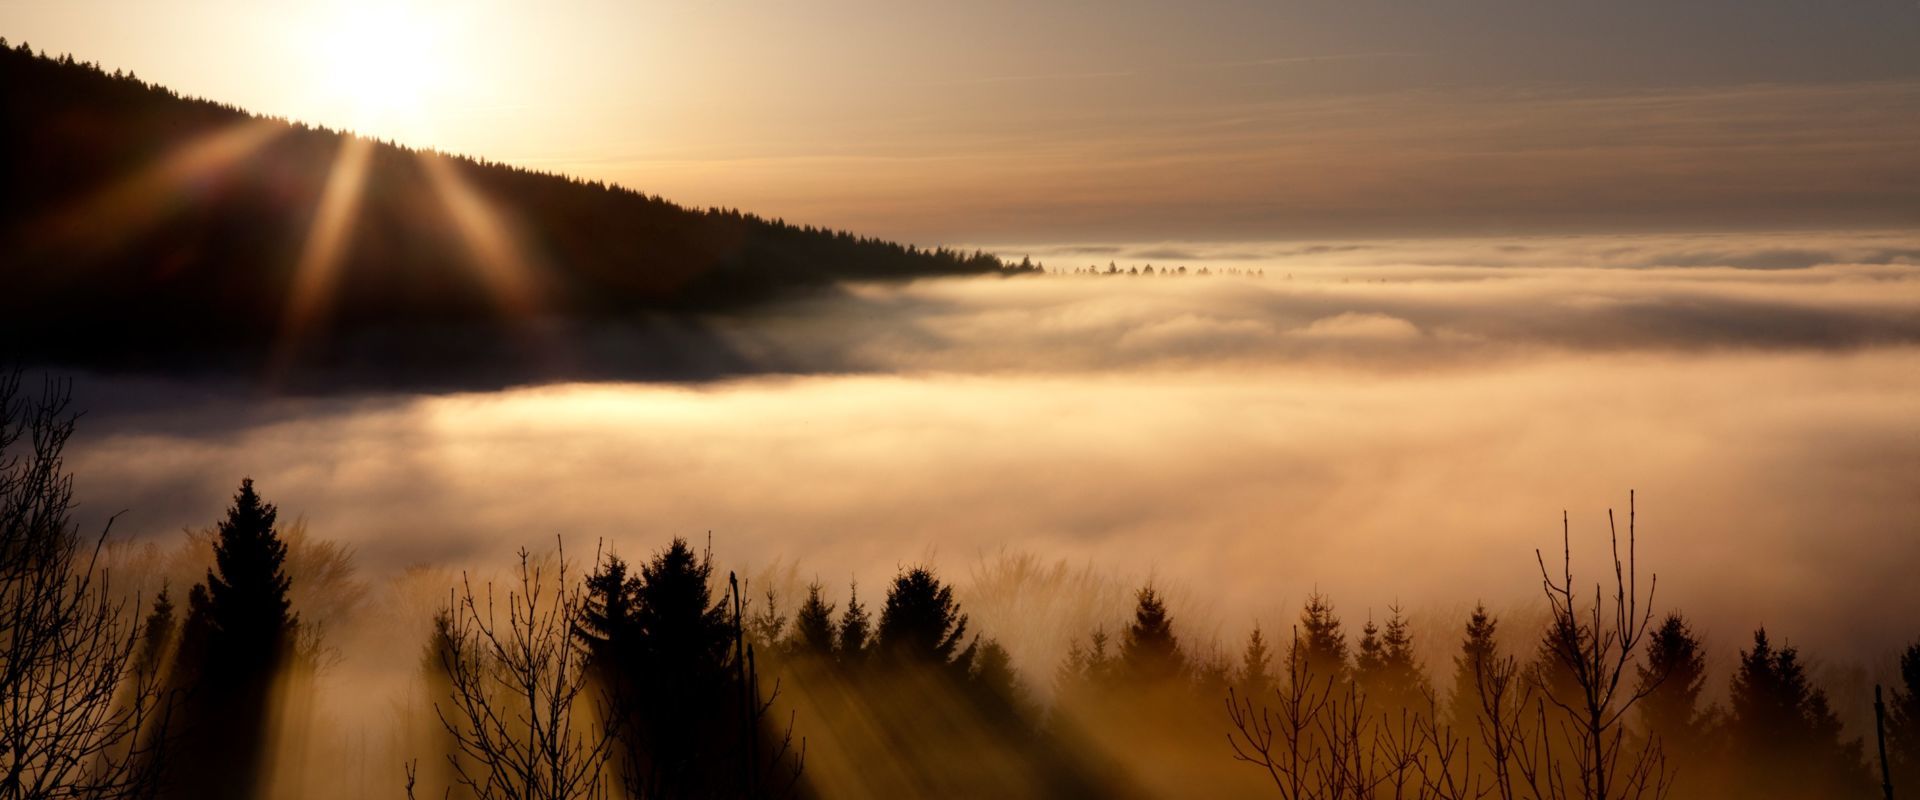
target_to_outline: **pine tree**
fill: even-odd
[[[1237,687],[1244,697],[1258,701],[1273,689],[1272,654],[1265,640],[1262,630],[1256,625],[1250,634],[1242,655],[1241,664],[1235,676]]]
[[[1304,674],[1315,683],[1329,682],[1337,690],[1342,689],[1350,679],[1349,647],[1339,619],[1329,598],[1318,592],[1313,592],[1304,607],[1300,619],[1302,633],[1288,656],[1304,668]]]
[[[858,599],[857,584],[851,584],[848,604],[842,613],[838,629],[837,648],[839,663],[849,666],[856,666],[864,662],[870,648],[870,614]]]
[[[585,640],[591,671],[602,681],[621,731],[625,762],[621,769],[633,791],[685,795],[704,794],[734,778],[747,733],[741,730],[740,672],[734,659],[735,628],[726,604],[713,598],[711,555],[696,555],[686,540],[676,537],[632,576],[626,564],[611,556],[586,582],[587,596],[577,637]]]
[[[1683,762],[1700,754],[1708,718],[1698,703],[1706,683],[1706,666],[1703,646],[1682,615],[1674,613],[1667,615],[1649,638],[1646,662],[1636,667],[1636,691],[1644,696],[1639,705],[1640,718],[1647,735],[1659,741],[1670,761]]]
[[[1354,657],[1354,677],[1364,693],[1371,694],[1373,689],[1381,680],[1381,675],[1385,662],[1385,648],[1380,636],[1379,626],[1370,618],[1365,624]]]
[[[1483,675],[1493,666],[1497,652],[1496,637],[1498,621],[1482,604],[1476,604],[1465,627],[1460,654],[1454,658],[1455,668],[1449,702],[1451,720],[1454,725],[1466,731],[1474,731],[1476,721],[1484,717],[1479,687]]]
[[[807,597],[795,615],[793,631],[788,641],[788,648],[792,652],[824,661],[833,657],[836,632],[832,617],[835,605],[824,602],[822,591],[822,585],[816,581],[807,586]]]
[[[278,508],[261,500],[250,478],[244,479],[226,518],[217,525],[214,547],[215,567],[207,572],[208,609],[212,627],[208,650],[215,666],[247,673],[251,678],[276,666],[289,649],[297,621],[288,596],[290,581],[283,569],[288,550],[275,527]]]
[[[292,651],[297,620],[289,599],[290,581],[284,570],[287,548],[275,527],[278,509],[259,498],[251,479],[244,479],[224,520],[217,524],[214,541],[215,566],[189,593],[187,621],[182,626],[172,679],[187,698],[177,757],[170,759],[169,791],[176,797],[205,798],[247,797],[253,790],[260,770],[271,685]]]
[[[170,595],[170,587],[163,585],[155,597],[149,614],[142,623],[140,647],[135,660],[136,674],[150,678],[158,674],[175,634],[175,608]]]
[[[1102,628],[1097,628],[1090,634],[1087,646],[1083,648],[1077,641],[1071,644],[1067,655],[1055,674],[1055,686],[1063,704],[1069,705],[1080,702],[1092,702],[1104,699],[1105,694],[1114,687],[1119,672],[1117,659],[1110,650],[1110,635]]]
[[[981,704],[997,721],[1006,722],[1031,719],[1035,716],[1029,696],[1012,665],[1010,653],[994,639],[984,639],[980,644],[973,664],[970,683]]]
[[[1414,657],[1412,631],[1399,607],[1393,606],[1386,626],[1383,631],[1370,620],[1365,628],[1355,663],[1355,679],[1368,697],[1370,707],[1381,712],[1392,714],[1419,708],[1431,689],[1427,678]]]
[[[969,673],[974,652],[972,645],[962,650],[968,620],[953,598],[952,588],[945,585],[927,568],[917,567],[904,572],[896,578],[883,607],[875,640],[875,648],[895,665],[916,664],[950,666],[961,675]]]
[[[1744,797],[1824,796],[1864,796],[1872,789],[1864,764],[1862,742],[1841,740],[1842,726],[1832,712],[1824,691],[1811,685],[1800,662],[1797,649],[1790,646],[1774,650],[1763,627],[1755,632],[1753,649],[1741,651],[1739,667],[1731,682],[1729,724],[1737,771],[1744,784]]]
[[[1127,679],[1145,684],[1184,680],[1187,675],[1188,666],[1164,603],[1153,587],[1149,586],[1138,591],[1134,620],[1123,633],[1119,658],[1120,668]]]

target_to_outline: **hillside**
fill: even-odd
[[[1006,271],[992,255],[923,249],[721,209],[694,210],[630,189],[382,143],[200,100],[67,58],[37,56],[22,46],[0,47],[0,325],[5,357],[110,366],[150,366],[214,352],[246,365],[295,350],[304,362],[339,357],[343,343],[377,333],[382,344],[353,353],[353,360],[398,358],[417,337],[489,338],[516,326],[656,317],[659,313],[729,309],[841,281]]]

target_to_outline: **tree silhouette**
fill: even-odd
[[[49,381],[37,399],[24,394],[19,372],[0,373],[0,798],[85,797],[137,797],[151,788],[154,741],[149,732],[162,717],[154,675],[138,663],[143,632],[97,562],[108,531],[84,542],[72,522],[72,478],[64,470],[62,454],[78,416],[69,412],[70,385]]]
[[[1123,632],[1119,656],[1119,667],[1126,679],[1140,683],[1157,684],[1181,680],[1187,677],[1189,667],[1163,600],[1151,585],[1137,591],[1134,619]]]
[[[1887,699],[1887,758],[1895,786],[1920,791],[1920,640],[1904,648],[1898,659],[1900,685],[1893,687]]]
[[[207,572],[208,607],[213,633],[208,647],[219,668],[252,675],[271,670],[288,651],[297,620],[288,597],[290,582],[283,569],[288,549],[275,528],[278,508],[261,500],[250,477],[243,480],[226,519],[218,523],[214,550],[215,567]]]
[[[1370,620],[1364,628],[1359,650],[1356,655],[1354,677],[1374,711],[1393,714],[1419,707],[1431,690],[1430,684],[1415,658],[1413,640],[1408,623],[1398,606],[1393,606],[1384,632]]]
[[[834,653],[836,631],[832,616],[835,606],[823,600],[821,584],[816,581],[807,586],[807,596],[795,615],[793,628],[788,645],[790,651],[823,662],[830,660]]]
[[[1670,613],[1650,636],[1645,663],[1636,667],[1637,691],[1644,696],[1640,704],[1640,718],[1647,735],[1660,740],[1670,756],[1684,763],[1697,763],[1704,750],[1711,717],[1699,704],[1706,682],[1706,666],[1703,644],[1681,614]]]
[[[1083,647],[1076,641],[1072,643],[1055,676],[1056,689],[1064,702],[1082,702],[1102,697],[1114,686],[1120,674],[1117,657],[1111,652],[1109,636],[1103,628],[1096,628],[1089,636],[1088,646]]]
[[[515,578],[501,599],[490,582],[479,592],[465,575],[451,607],[444,610],[449,620],[436,646],[450,691],[436,702],[436,710],[456,749],[445,758],[458,783],[479,800],[570,800],[605,796],[603,776],[616,717],[593,714],[585,703],[589,684],[585,652],[572,641],[584,621],[582,587],[569,584],[563,554],[552,576],[523,549]]]
[[[213,568],[189,596],[189,612],[178,649],[173,679],[186,690],[186,702],[179,756],[171,760],[169,790],[181,797],[212,798],[251,796],[259,780],[273,682],[293,652],[297,621],[288,596],[290,581],[283,570],[287,549],[276,528],[277,508],[261,500],[250,478],[244,479],[225,518],[216,526]]]
[[[1454,725],[1464,729],[1472,729],[1484,715],[1480,700],[1480,677],[1495,660],[1497,652],[1496,636],[1498,627],[1498,618],[1489,612],[1482,603],[1477,603],[1470,615],[1464,631],[1460,654],[1455,656],[1452,688],[1449,694],[1450,719]]]
[[[981,642],[974,658],[970,684],[977,703],[985,713],[989,721],[1002,726],[1021,725],[1037,716],[1029,694],[1012,666],[1010,654],[1005,647],[990,638]]]
[[[1729,701],[1730,743],[1739,762],[1738,784],[1744,797],[1840,796],[1863,797],[1870,791],[1872,783],[1865,768],[1860,740],[1843,741],[1841,723],[1831,710],[1825,692],[1810,684],[1795,647],[1774,648],[1764,628],[1755,631],[1752,649],[1741,651],[1739,665],[1732,679]]]
[[[1242,696],[1258,698],[1263,697],[1273,688],[1272,653],[1259,626],[1255,625],[1249,636],[1242,654],[1241,663],[1235,674],[1236,686]]]
[[[894,665],[931,665],[948,666],[964,677],[970,671],[975,649],[971,644],[962,650],[968,620],[953,598],[952,588],[943,584],[927,567],[915,567],[905,571],[896,578],[885,601],[875,639],[875,647],[881,655]]]
[[[836,646],[839,662],[850,667],[864,663],[871,643],[871,615],[858,600],[857,583],[850,587],[849,600],[838,625]]]
[[[1317,680],[1328,680],[1338,692],[1350,679],[1349,649],[1341,623],[1329,598],[1316,591],[1309,596],[1300,616],[1300,635],[1290,649],[1289,658],[1300,661],[1307,672]]]
[[[732,656],[736,630],[725,604],[712,598],[712,571],[711,556],[696,556],[686,540],[676,537],[633,576],[617,557],[608,557],[586,581],[589,599],[574,635],[584,641],[590,657],[586,668],[603,684],[609,716],[617,721],[622,760],[621,771],[630,791],[638,794],[703,795],[737,784],[744,772],[740,757],[745,748],[738,722],[740,705],[736,665]]]

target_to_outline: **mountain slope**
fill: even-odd
[[[1008,269],[994,256],[919,249],[827,230],[797,227],[730,210],[693,210],[628,189],[385,144],[320,128],[254,116],[72,61],[33,55],[22,46],[0,50],[0,356],[135,365],[214,349],[256,360],[276,351],[320,359],[343,342],[370,332],[453,330],[485,336],[536,320],[619,320],[655,312],[730,308],[844,280],[1003,272]]]

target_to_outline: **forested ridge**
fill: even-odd
[[[262,354],[296,334],[303,352],[325,353],[333,340],[375,332],[404,345],[409,332],[444,326],[482,337],[530,319],[600,320],[642,313],[724,310],[843,280],[990,273],[1013,269],[992,255],[910,246],[718,208],[692,209],[633,189],[385,143],[197,99],[66,56],[50,58],[22,44],[0,47],[0,325],[15,355],[91,363],[129,363],[209,349]]]

